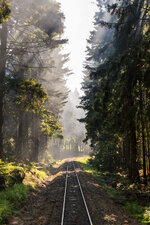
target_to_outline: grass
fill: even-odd
[[[121,189],[119,190],[115,188],[113,188],[110,184],[115,180],[113,179],[117,179],[118,184],[119,182],[123,184],[127,183],[128,181],[125,177],[118,174],[114,175],[115,174],[112,174],[107,177],[107,172],[104,173],[97,170],[90,164],[88,158],[82,158],[77,160],[80,164],[83,169],[87,172],[92,174],[93,176],[102,186],[113,199],[113,200],[123,206],[121,207],[131,215],[137,218],[141,224],[150,224],[150,204],[146,205],[140,204],[139,202],[135,201],[128,201],[125,196],[123,191]],[[132,187],[129,182],[128,187],[130,187]],[[134,190],[130,189],[132,190],[134,194]],[[123,187],[126,185],[122,185]]]
[[[24,171],[24,168],[21,166],[16,166],[14,162],[9,163],[5,163],[0,160],[0,174],[2,175],[3,174],[7,176],[8,175],[13,171],[16,169],[21,170],[19,171]]]
[[[144,224],[150,224],[150,207],[146,207],[145,205],[145,207],[138,204],[140,203],[137,202],[125,202],[124,206],[122,207],[132,215],[138,218],[141,223]]]
[[[36,176],[39,176],[37,177],[41,179],[41,180],[45,178],[47,175],[45,171],[41,170],[35,169]]]
[[[30,189],[36,189],[38,183],[43,181],[46,177],[48,173],[44,171],[43,167],[39,169],[36,164],[32,163],[28,164],[29,165],[22,164],[16,166],[15,163],[5,163],[1,161],[0,162],[0,175],[5,177],[5,189],[1,190],[0,193],[0,224],[2,225],[6,224],[6,223],[13,213],[14,214],[19,214],[19,208],[27,201],[28,197],[28,193]],[[11,179],[12,175],[13,177],[13,171],[17,170],[16,169],[23,173],[25,173],[25,178],[22,183],[17,183],[13,185],[12,186]]]
[[[13,214],[19,214],[19,211],[17,210],[22,204],[26,202],[27,198],[27,194],[28,194],[29,187],[23,184],[15,184],[14,186],[5,190],[0,192],[0,224],[4,224],[3,225],[7,222],[9,217]]]
[[[88,159],[89,161],[89,157],[87,157],[83,158],[85,157],[78,159],[77,160],[80,164],[83,169],[87,172],[92,174],[95,179],[104,186],[106,185],[105,180],[104,180],[101,172],[96,170],[89,162]]]
[[[59,160],[55,161],[54,166],[53,164],[53,168],[56,168],[60,166],[66,162],[66,159],[61,159],[63,160]]]
[[[45,171],[37,169],[35,166],[30,170],[30,174],[31,173],[35,176],[40,180],[42,181],[45,177],[46,178],[47,175]]]

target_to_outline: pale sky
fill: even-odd
[[[65,27],[66,27],[64,36],[69,39],[69,43],[68,44],[64,46],[64,49],[65,53],[70,53],[70,60],[66,65],[72,70],[73,74],[68,79],[67,84],[69,88],[69,89],[73,90],[76,88],[80,91],[82,79],[83,77],[83,64],[85,60],[86,52],[85,54],[87,42],[86,40],[89,38],[90,33],[94,28],[93,22],[95,13],[97,11],[96,0],[58,0],[61,4],[62,5],[61,9],[65,16],[66,17],[65,22]]]

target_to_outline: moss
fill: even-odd
[[[31,162],[28,164],[20,164],[16,165],[14,162],[8,163],[2,162],[0,159],[0,181],[2,181],[3,185],[1,185],[0,198],[0,224],[5,224],[13,213],[18,215],[20,213],[18,210],[27,200],[28,195],[28,191],[36,188],[39,183],[40,183],[47,177],[49,165],[45,164],[43,165],[36,164]]]
[[[40,180],[44,179],[47,175],[45,171],[34,168],[32,172],[36,174],[34,175],[37,176]]]
[[[15,166],[15,163],[5,163],[1,161],[0,162],[0,177],[2,182],[3,180],[3,184],[1,185],[0,198],[0,224],[2,224],[6,223],[12,214],[19,214],[18,208],[26,202],[28,194],[29,189],[34,189],[37,185],[38,181],[43,180],[46,176],[46,172],[43,171],[38,169],[35,164],[31,163],[28,165],[24,165],[24,164]],[[28,174],[32,174],[32,177],[28,176]]]

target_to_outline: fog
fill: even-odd
[[[69,92],[67,102],[64,107],[62,115],[61,122],[63,129],[62,133],[63,135],[63,139],[54,139],[49,142],[51,142],[50,147],[52,154],[54,158],[58,158],[60,159],[70,157],[75,157],[79,156],[88,155],[90,151],[89,145],[84,143],[83,141],[85,138],[85,128],[84,124],[78,121],[80,119],[84,117],[84,111],[78,107],[80,104],[80,97],[79,93],[76,88],[74,92]]]
[[[85,126],[77,120],[84,117],[84,111],[76,107],[80,105],[80,97],[77,89],[73,92],[69,92],[69,87],[66,85],[68,77],[73,72],[68,67],[68,61],[70,57],[70,52],[62,53],[62,49],[65,47],[68,40],[65,39],[64,26],[65,16],[61,10],[61,4],[54,0],[45,0],[41,1],[29,0],[11,0],[11,12],[9,20],[3,23],[1,29],[3,34],[1,37],[1,48],[3,51],[0,61],[4,70],[1,72],[2,78],[1,86],[7,91],[2,92],[0,101],[1,113],[0,118],[2,122],[0,128],[1,133],[0,138],[2,145],[1,147],[6,154],[14,157],[17,155],[18,160],[31,161],[29,160],[37,161],[47,154],[51,154],[56,158],[60,158],[73,155],[74,156],[86,154],[89,152],[89,146],[84,144],[83,141],[85,138]],[[99,42],[109,38],[110,32],[107,36],[104,28],[100,28],[100,24],[95,24],[95,33],[91,38],[91,50],[96,52],[95,49]],[[101,19],[110,19],[105,9],[102,9],[100,15],[96,14]],[[79,72],[75,77],[80,78]],[[85,42],[88,37],[84,37],[84,44]],[[79,42],[76,48],[80,48]],[[81,38],[79,33],[78,38]]]

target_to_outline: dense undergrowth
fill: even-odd
[[[36,189],[37,185],[45,179],[50,173],[49,169],[50,165],[46,164],[36,164],[32,163],[26,164],[17,164],[13,162],[9,163],[5,163],[1,161],[0,162],[0,214],[0,224],[5,225],[12,214],[16,215],[20,214],[19,210],[23,204],[27,201],[29,192],[31,190]]]
[[[8,188],[5,190],[0,192],[0,224],[4,224],[9,218],[12,214],[19,214],[18,208],[24,203],[25,203],[27,199],[27,195],[28,193],[29,187],[23,184],[15,184],[12,188]]]
[[[149,188],[139,184],[133,184],[124,174],[118,173],[101,172],[94,168],[89,159],[85,158],[87,159],[80,159],[79,162],[82,168],[87,172],[92,174],[93,176],[99,183],[106,190],[110,197],[126,211],[133,216],[137,217],[140,223],[143,224],[150,224],[150,195]]]

